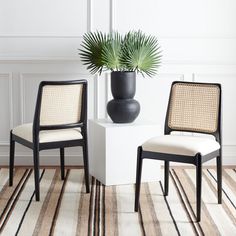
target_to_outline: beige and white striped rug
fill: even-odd
[[[141,213],[134,213],[134,185],[128,185],[105,187],[92,178],[91,194],[86,194],[83,179],[83,169],[72,169],[66,171],[66,178],[64,182],[60,180],[60,170],[46,169],[41,170],[41,202],[35,202],[34,195],[34,177],[32,169],[19,169],[15,171],[14,187],[8,187],[8,169],[0,169],[0,234],[9,236],[14,235],[26,236],[31,235],[79,235],[83,236],[88,235],[118,235],[122,236],[155,235],[212,235],[236,235],[236,171],[232,169],[223,169],[223,205],[217,205],[216,178],[216,173],[214,169],[203,169],[202,222],[197,224],[194,217],[195,207],[195,169],[171,169],[170,180],[169,197],[163,197],[163,186],[161,182],[142,184],[141,195]]]

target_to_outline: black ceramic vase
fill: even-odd
[[[135,94],[136,90],[136,73],[134,72],[124,72],[116,71],[111,73],[111,91],[114,99],[108,102],[107,106],[107,110],[108,114],[114,123],[130,123],[134,121],[137,117],[139,115],[140,109],[140,104],[135,100],[133,98]]]

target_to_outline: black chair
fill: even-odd
[[[89,193],[89,167],[88,158],[87,135],[87,81],[83,80],[77,80],[73,81],[44,81],[40,83],[38,93],[34,117],[33,123],[20,125],[11,130],[10,135],[10,160],[9,185],[13,186],[14,153],[15,155],[15,141],[33,150],[34,172],[36,201],[40,201],[39,176],[39,151],[47,149],[60,149],[61,177],[62,181],[64,178],[64,149],[67,147],[82,146],[83,152],[84,167],[85,173],[86,192]]]
[[[152,138],[144,143],[143,145],[138,147],[136,180],[135,201],[135,211],[138,211],[141,179],[142,165],[143,159],[148,158],[146,159],[164,160],[164,179],[165,195],[168,196],[169,176],[169,161],[193,164],[196,166],[196,196],[197,202],[196,206],[197,216],[196,218],[199,222],[201,218],[201,206],[202,164],[207,161],[216,157],[217,169],[218,203],[221,204],[222,200],[222,160],[221,137],[221,85],[218,84],[187,82],[176,82],[178,81],[172,83],[165,123],[165,135]],[[213,136],[211,138],[198,135],[184,135],[170,133],[173,131],[178,131],[200,133],[211,135]]]

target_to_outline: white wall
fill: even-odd
[[[75,79],[84,78],[89,80],[89,118],[105,117],[105,104],[110,97],[109,82],[109,74],[103,74],[100,79],[96,76],[91,76],[81,64],[78,55],[78,49],[84,32],[97,29],[108,32],[112,30],[123,32],[134,29],[140,29],[147,33],[156,35],[159,39],[163,52],[163,63],[156,77],[151,79],[138,77],[136,98],[141,104],[141,111],[139,119],[150,119],[163,124],[170,85],[173,80],[220,82],[223,86],[223,151],[225,164],[236,164],[236,111],[235,107],[236,97],[235,89],[236,69],[236,0],[144,0],[69,0],[43,0],[39,1],[33,0],[0,0],[0,105],[1,109],[0,118],[0,164],[8,164],[9,130],[14,126],[26,122],[32,121],[38,84],[42,80]],[[31,152],[26,148],[17,146],[16,164],[32,164]],[[45,152],[41,154],[41,164],[59,164],[58,152],[53,151]],[[79,147],[68,151],[67,164],[81,164],[81,153]]]

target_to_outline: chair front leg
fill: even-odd
[[[34,166],[34,173],[35,187],[35,191],[36,201],[40,201],[40,190],[39,183],[40,185],[39,172],[39,150],[38,145],[35,145],[34,148],[33,152]]]
[[[201,218],[201,198],[202,182],[202,163],[201,156],[199,155],[197,155],[196,168],[196,199],[197,201],[196,205],[197,215],[197,222],[200,222]]]
[[[10,152],[9,167],[9,186],[12,186],[13,184],[13,179],[14,165],[15,149],[15,141],[13,139],[12,131],[11,130],[10,137]]]
[[[137,156],[137,163],[136,174],[136,178],[135,195],[135,206],[134,208],[135,212],[138,212],[139,204],[140,190],[142,169],[142,161],[143,163],[142,154],[142,147],[140,146],[138,147]]]
[[[218,196],[218,204],[221,204],[222,202],[222,154],[220,149],[220,155],[216,157],[218,158],[216,158],[217,164],[217,180]]]
[[[86,193],[89,193],[90,191],[89,175],[89,167],[88,152],[87,136],[87,134],[85,131],[84,138],[84,143],[82,149],[83,147],[83,155],[84,167],[85,179],[86,189]]]
[[[165,176],[164,181],[165,192],[164,195],[167,196],[168,196],[169,186],[169,161],[165,161],[164,164],[164,178]]]
[[[64,180],[65,173],[64,169],[65,171],[64,157],[65,156],[64,152],[64,148],[60,148],[60,159],[61,173],[61,180]]]

